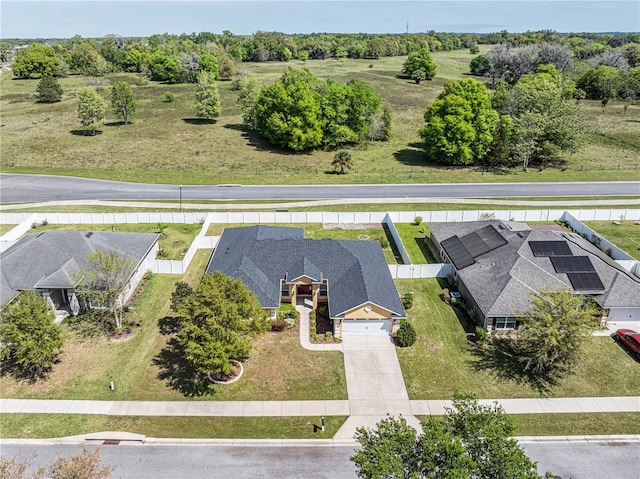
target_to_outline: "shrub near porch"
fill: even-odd
[[[473,335],[474,327],[458,319],[453,308],[445,304],[439,297],[442,288],[436,279],[395,280],[399,291],[414,290],[414,309],[407,312],[408,319],[415,327],[417,334],[417,342],[412,347],[396,349],[410,399],[450,399],[457,390],[475,394],[480,398],[560,397],[615,396],[636,396],[640,390],[640,376],[637,372],[638,364],[630,357],[608,336],[585,338],[584,350],[574,373],[560,380],[558,384],[550,386],[546,394],[515,377],[507,377],[501,368],[488,368],[482,357],[473,353],[479,351],[467,343],[467,335]]]

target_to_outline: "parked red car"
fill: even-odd
[[[640,361],[640,333],[629,329],[618,329],[615,334],[615,339],[622,343],[635,358]]]

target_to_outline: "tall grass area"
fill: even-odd
[[[83,136],[79,131],[74,93],[87,82],[85,77],[73,76],[59,80],[65,93],[63,101],[53,104],[37,104],[34,95],[38,80],[18,80],[4,74],[0,80],[0,107],[2,111],[2,141],[0,151],[2,171],[60,174],[132,181],[186,184],[239,183],[243,184],[449,182],[616,180],[640,179],[640,106],[630,106],[625,116],[621,104],[613,102],[603,109],[597,102],[583,101],[590,132],[586,149],[568,158],[568,169],[523,173],[516,169],[506,174],[489,174],[473,168],[446,168],[429,162],[422,150],[417,130],[422,126],[425,107],[436,98],[447,80],[465,78],[472,55],[466,50],[433,53],[439,74],[433,79],[419,84],[397,77],[406,57],[393,57],[376,60],[347,60],[343,63],[334,60],[279,63],[243,63],[240,68],[255,73],[264,84],[274,82],[287,67],[308,68],[319,77],[344,82],[356,77],[368,82],[392,109],[395,115],[393,138],[388,142],[378,142],[351,148],[355,169],[346,175],[330,174],[334,151],[293,153],[273,147],[257,133],[244,130],[231,82],[218,82],[222,103],[222,114],[214,124],[193,123],[195,84],[168,85],[155,82],[137,86],[134,74],[115,74],[106,76],[111,82],[125,80],[132,83],[138,112],[131,125],[121,125],[109,110],[106,125],[96,136]],[[166,92],[175,94],[175,102],[164,102]],[[109,94],[106,88],[101,94],[108,99]]]

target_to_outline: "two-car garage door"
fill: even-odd
[[[379,335],[383,335],[390,336],[392,320],[342,320],[342,336],[356,336]]]

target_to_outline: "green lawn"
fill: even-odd
[[[167,224],[161,231],[158,224],[142,224],[55,224],[39,225],[32,229],[27,233],[32,233],[50,230],[75,230],[98,231],[112,231],[112,227],[118,232],[153,233],[161,233],[159,240],[159,246],[162,252],[158,255],[158,259],[179,260],[183,259],[186,252],[202,227],[200,224]]]
[[[142,326],[133,337],[126,341],[110,341],[103,337],[87,339],[75,333],[71,327],[65,327],[66,342],[59,361],[46,381],[31,383],[5,375],[2,379],[2,397],[27,398],[116,400],[284,400],[346,399],[347,395],[342,354],[338,352],[314,352],[305,350],[301,347],[296,333],[266,333],[257,340],[250,358],[245,364],[245,373],[242,379],[230,385],[215,385],[210,394],[192,397],[193,392],[174,368],[180,364],[168,346],[172,337],[160,334],[159,323],[169,315],[170,294],[176,281],[183,279],[193,285],[198,282],[211,256],[211,250],[199,250],[185,276],[154,275],[143,293],[135,301],[134,317]],[[109,381],[115,382],[115,392],[109,389]]]
[[[585,221],[584,224],[588,226],[626,252],[636,259],[640,261],[640,225],[636,224],[632,221],[628,220],[623,220],[621,225],[617,225],[612,221]]]
[[[355,169],[345,175],[332,174],[331,162],[335,152],[321,151],[295,153],[274,148],[258,134],[244,129],[231,82],[218,82],[222,105],[222,114],[214,124],[195,124],[193,107],[195,84],[168,85],[156,82],[138,86],[136,75],[122,73],[106,75],[111,82],[125,80],[131,82],[138,113],[130,125],[121,125],[108,111],[106,124],[96,136],[79,135],[74,93],[86,83],[86,78],[75,76],[59,79],[64,92],[63,101],[53,104],[36,104],[34,94],[38,80],[14,80],[9,73],[0,79],[0,106],[3,118],[3,140],[0,146],[0,166],[4,172],[47,173],[132,181],[183,184],[218,184],[222,183],[275,184],[381,183],[628,180],[640,178],[640,106],[631,105],[624,116],[621,102],[611,102],[604,110],[597,101],[582,101],[589,132],[585,149],[568,157],[566,171],[553,168],[525,173],[515,169],[506,174],[485,173],[475,168],[447,168],[426,159],[417,130],[424,125],[424,108],[438,96],[447,80],[468,78],[468,65],[473,57],[465,50],[432,53],[440,73],[432,80],[419,84],[397,77],[406,57],[386,57],[375,61],[347,59],[343,64],[334,60],[279,63],[242,63],[242,70],[255,73],[264,84],[276,81],[287,67],[308,68],[320,77],[343,82],[358,78],[368,82],[394,112],[393,136],[390,142],[379,142],[351,148]],[[175,102],[164,101],[165,92],[174,92]],[[101,94],[108,96],[107,88]]]
[[[605,435],[640,434],[640,425],[637,420],[638,413],[575,413],[573,414],[534,414],[514,415],[510,416],[516,428],[515,435],[522,436],[582,435]]]
[[[106,431],[125,431],[144,435],[148,437],[169,438],[229,438],[252,439],[330,439],[342,425],[346,418],[339,416],[325,416],[325,431],[321,432],[319,417],[181,417],[121,416],[59,414],[1,414],[0,419],[0,428],[3,438],[52,438]]]
[[[413,264],[434,263],[438,263],[424,241],[428,234],[429,230],[426,224],[422,223],[418,225],[407,223],[394,223],[406,250]]]
[[[0,224],[0,236],[12,230],[17,225],[13,224]]]
[[[314,239],[358,240],[363,239],[382,242],[386,240],[390,246],[383,248],[384,255],[388,264],[397,264],[402,262],[397,251],[392,236],[382,229],[324,229],[322,223],[279,223],[277,224],[264,224],[268,226],[274,226],[298,228],[303,228],[305,231],[305,238]],[[242,227],[253,226],[249,224],[240,224],[212,223],[209,228],[206,234],[212,236],[220,235],[225,228],[230,227]]]
[[[640,390],[640,376],[637,363],[630,357],[609,337],[591,337],[587,339],[583,355],[574,373],[554,385],[549,385],[546,392],[528,382],[509,375],[508,371],[500,365],[494,366],[467,343],[465,329],[470,332],[471,328],[456,316],[452,308],[438,298],[441,287],[436,279],[396,280],[399,291],[412,289],[415,293],[414,309],[408,312],[409,319],[416,328],[418,340],[411,348],[397,350],[406,386],[411,399],[449,399],[457,392],[468,392],[483,398],[554,397],[616,396],[637,395]]]

